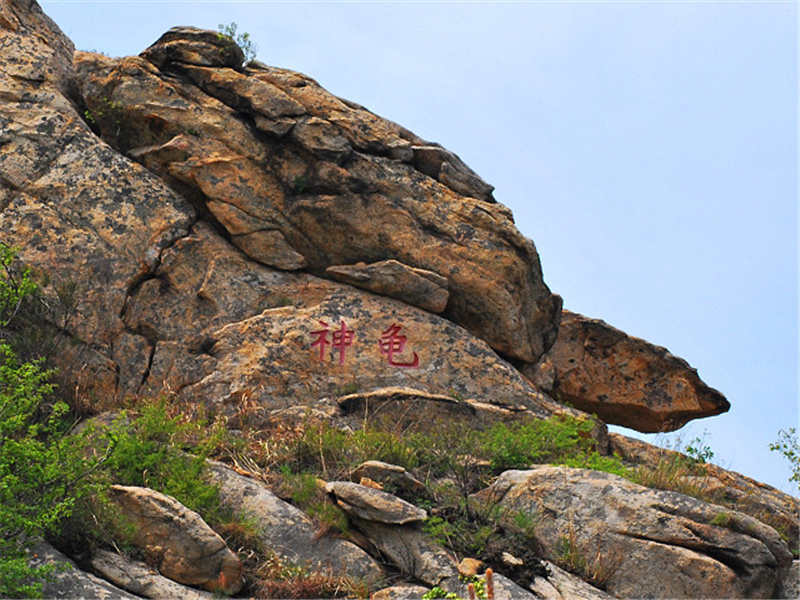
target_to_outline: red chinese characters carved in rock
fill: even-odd
[[[339,364],[344,365],[346,349],[353,344],[354,333],[348,329],[344,321],[342,319],[339,329],[332,331],[332,342],[328,341],[328,335],[329,331],[327,322],[319,321],[319,324],[325,328],[310,333],[317,338],[311,344],[312,348],[319,345],[319,360],[324,361],[326,346],[330,346],[339,352]]]
[[[419,356],[414,351],[412,360],[408,362],[401,362],[396,359],[394,355],[403,353],[407,340],[406,336],[400,335],[401,325],[394,323],[383,332],[378,343],[379,343],[380,352],[387,357],[388,363],[393,366],[399,367],[412,368],[417,367],[419,363]]]

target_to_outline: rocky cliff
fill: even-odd
[[[595,413],[592,444],[598,456],[617,454],[627,466],[657,464],[660,452],[605,435],[605,422],[649,432],[676,430],[689,420],[724,413],[730,404],[683,360],[601,322],[565,311],[544,282],[535,245],[515,228],[512,213],[493,197],[493,188],[450,151],[327,91],[306,75],[256,62],[244,64],[242,52],[228,36],[189,27],[174,27],[138,56],[118,59],[74,50],[72,44],[32,0],[0,0],[0,241],[17,247],[22,262],[48,277],[43,294],[55,300],[59,282],[77,285],[75,316],[54,332],[69,342],[55,360],[88,413],[114,410],[144,397],[166,397],[177,406],[202,407],[238,428],[260,429],[297,423],[311,415],[352,432],[377,413],[399,423],[415,418],[474,422],[476,427],[560,417],[582,420]],[[540,466],[528,471],[507,471],[471,499],[537,517],[524,550],[509,533],[508,558],[495,564],[497,595],[517,598],[726,596],[769,597],[786,592],[796,569],[798,502],[794,498],[718,468],[691,474],[716,483],[720,506],[676,492],[657,492],[615,476],[584,469]],[[259,519],[265,546],[286,560],[327,567],[375,582],[397,579],[465,594],[454,557],[421,530],[426,511],[374,487],[398,489],[379,480],[398,470],[421,486],[408,500],[424,496],[426,483],[395,465],[356,483],[328,482],[327,493],[354,527],[349,540],[315,535],[310,517],[274,495],[267,485],[217,464],[211,469],[225,499]],[[181,584],[236,594],[242,567],[214,531],[200,533],[199,516],[147,490],[125,491],[154,514],[169,514],[175,529],[138,524],[142,546],[159,546],[158,537],[199,536],[197,555],[217,557],[189,577],[198,559],[160,554],[145,586],[138,567],[100,549],[87,568],[136,596],[167,597]],[[590,555],[590,564],[566,560],[564,540]],[[520,553],[544,561],[538,575],[515,564]],[[397,589],[375,597],[415,597],[420,588]],[[120,503],[120,510],[141,515],[133,500]]]

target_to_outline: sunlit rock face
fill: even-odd
[[[326,268],[394,260],[406,266],[405,275],[431,272],[428,281],[450,293],[419,302],[459,324],[504,355],[533,362],[554,342],[561,303],[544,285],[535,246],[515,228],[509,210],[493,200],[491,187],[452,153],[352,103],[335,97],[305,75],[256,63],[245,68],[233,63],[226,44],[194,28],[173,28],[139,57],[112,59],[84,53],[75,55],[79,84],[96,129],[116,148],[138,161],[196,202],[232,244],[258,263],[285,270],[304,269],[317,275],[342,278],[342,270],[326,273]],[[385,274],[374,290],[407,299],[415,297],[386,284]]]
[[[536,386],[581,410],[596,414],[606,423],[620,425],[644,432],[663,432],[676,430],[692,419],[717,415],[729,411],[730,404],[721,393],[705,384],[694,369],[684,360],[671,354],[668,350],[641,339],[632,337],[602,321],[564,310],[556,343],[537,365],[525,365],[521,370]]]

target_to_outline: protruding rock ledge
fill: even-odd
[[[326,269],[325,274],[336,280],[379,294],[392,297],[434,313],[440,313],[445,309],[449,295],[447,279],[430,270],[413,268],[396,260],[392,259],[369,264],[361,263],[331,266]]]
[[[538,364],[524,367],[521,372],[544,391],[551,392],[558,400],[569,403],[581,410],[595,414],[606,423],[624,426],[646,433],[674,431],[693,419],[717,415],[730,409],[730,404],[721,393],[705,384],[686,361],[671,354],[667,349],[628,335],[604,322],[564,310],[556,343]]]

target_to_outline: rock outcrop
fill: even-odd
[[[692,419],[717,415],[730,409],[730,404],[721,393],[705,384],[687,362],[671,354],[664,348],[630,336],[600,320],[592,319],[564,310],[556,343],[537,365],[528,365],[522,369],[527,377],[545,391],[583,411],[596,414],[606,423],[620,425],[644,432],[663,432],[676,430]]]
[[[680,358],[595,320],[561,310],[561,299],[546,288],[534,244],[516,229],[510,211],[494,199],[492,188],[450,151],[327,91],[306,75],[252,61],[244,67],[242,51],[226,36],[192,27],[174,27],[137,57],[113,58],[74,50],[71,43],[33,0],[0,0],[0,241],[18,247],[20,260],[41,275],[45,305],[57,305],[61,284],[77,284],[74,318],[42,325],[66,343],[55,360],[88,412],[119,408],[125,400],[161,396],[186,406],[207,408],[234,432],[272,427],[290,437],[305,420],[320,419],[346,431],[383,421],[406,433],[419,424],[433,429],[467,421],[479,429],[491,423],[593,412],[601,418],[592,433],[599,453],[618,454],[627,465],[657,464],[665,451],[607,432],[605,422],[649,432],[674,430],[690,419],[724,413],[729,403]],[[694,475],[719,506],[673,492],[654,491],[606,473],[549,466],[507,472],[471,498],[486,508],[496,503],[503,530],[531,539],[530,548],[495,547],[470,565],[476,574],[490,561],[496,572],[496,598],[704,597],[797,595],[798,500],[743,476],[707,464]],[[222,505],[256,522],[258,547],[290,568],[357,578],[377,587],[387,574],[466,595],[456,556],[433,540],[422,527],[429,513],[410,502],[436,502],[438,493],[423,471],[368,460],[325,488],[353,526],[347,540],[320,534],[309,515],[273,494],[265,484],[212,461],[207,477],[218,486]],[[151,566],[92,548],[83,562],[120,588],[74,568],[45,587],[46,596],[119,597],[242,593],[242,562],[198,516],[162,493],[114,485],[110,497],[134,526],[133,541]],[[403,586],[378,592],[388,599],[423,593],[427,588]],[[62,558],[47,547],[31,559],[36,564]]]
[[[440,313],[445,309],[449,296],[447,279],[433,272],[422,269],[415,269],[395,260],[391,259],[367,265],[363,263],[352,265],[331,266],[326,269],[326,275],[336,280],[383,295],[393,297],[432,313]]]
[[[31,547],[29,564],[33,567],[38,567],[46,565],[55,565],[55,570],[48,579],[43,582],[42,597],[64,599],[69,600],[77,598],[90,598],[98,600],[136,600],[140,597],[127,592],[92,574],[79,569],[76,564],[63,554],[45,542],[39,542]]]
[[[475,501],[494,503],[507,511],[521,511],[535,520],[533,539],[549,560],[568,562],[584,576],[602,582],[608,592],[617,597],[675,598],[680,597],[773,597],[779,584],[778,570],[788,566],[792,558],[789,548],[774,529],[744,514],[673,492],[648,489],[612,474],[565,467],[544,466],[528,471],[506,471],[490,487],[474,496]]]
[[[223,539],[208,526],[199,515],[168,496],[146,488],[115,485],[110,488],[110,498],[121,514],[126,525],[130,525],[131,531],[128,542],[141,549],[162,574],[177,582],[211,591],[232,595],[242,588],[242,566],[238,557],[228,548]]]
[[[549,577],[535,577],[530,587],[536,597],[545,600],[569,600],[577,598],[584,600],[609,600],[613,597],[589,584],[572,574],[567,572],[550,562],[545,561],[549,573]]]
[[[201,207],[232,242],[255,261],[282,269],[304,269],[323,277],[329,267],[396,260],[413,269],[434,272],[434,281],[448,281],[449,296],[444,314],[486,341],[500,353],[533,362],[553,344],[560,314],[560,300],[544,286],[535,246],[515,229],[509,210],[492,200],[488,187],[453,154],[358,106],[338,99],[304,75],[258,64],[244,68],[236,67],[197,30],[174,28],[139,56],[115,60],[84,53],[75,55],[80,87],[98,131],[123,153],[139,161]]]
[[[780,533],[793,552],[797,553],[800,540],[800,500],[768,485],[710,463],[694,465],[698,474],[687,476],[687,483],[694,485],[706,495],[714,498],[717,503],[730,506],[735,506],[738,511],[743,512],[767,524]],[[610,452],[621,457],[626,463],[639,467],[646,468],[680,459],[682,455],[672,450],[656,447],[640,440],[614,433],[609,433]]]

